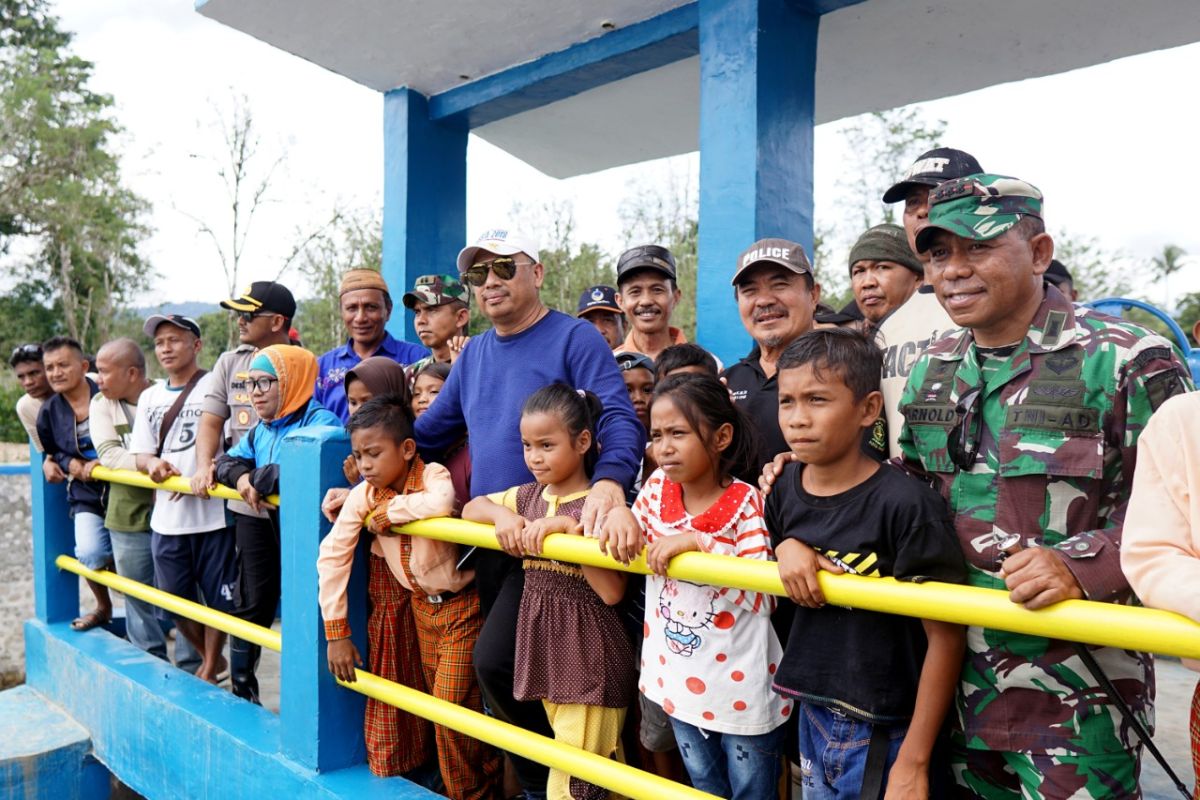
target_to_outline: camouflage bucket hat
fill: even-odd
[[[404,294],[402,300],[405,307],[411,309],[419,302],[431,306],[439,306],[454,301],[459,301],[469,304],[470,294],[466,288],[456,277],[446,274],[439,275],[424,275],[417,278],[411,291]]]
[[[1040,191],[1031,184],[1016,178],[991,174],[981,173],[941,183],[930,196],[929,223],[916,237],[917,250],[922,253],[928,249],[938,229],[945,230],[958,236],[977,241],[989,240],[1004,234],[1026,216],[1042,218],[1043,197]]]

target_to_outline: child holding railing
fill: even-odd
[[[325,621],[329,669],[337,678],[353,683],[361,656],[349,638],[346,592],[360,531],[365,525],[373,534],[370,562],[371,615],[367,626],[371,673],[424,691],[427,684],[437,698],[481,712],[482,702],[473,671],[472,652],[482,621],[472,572],[458,570],[456,545],[392,532],[391,527],[420,519],[451,515],[456,494],[448,471],[439,464],[422,462],[412,437],[412,412],[409,398],[403,394],[375,396],[359,405],[348,424],[354,460],[364,481],[349,491],[331,532],[322,543],[318,564],[320,604]],[[369,698],[365,723],[369,767],[378,775],[395,775],[414,770],[426,760],[429,746],[426,722]],[[499,754],[475,739],[439,725],[435,730],[439,768],[448,796],[456,800],[492,798],[500,770]],[[412,650],[413,637],[419,643],[418,652]],[[415,626],[415,638],[406,632]]]
[[[522,410],[520,429],[526,464],[536,481],[472,500],[463,510],[464,519],[493,524],[504,551],[515,556],[524,556],[525,584],[519,607],[513,693],[518,701],[542,700],[556,740],[623,762],[620,735],[634,680],[632,647],[615,607],[624,597],[625,573],[539,558],[545,536],[551,533],[581,534],[580,515],[590,484],[590,469],[597,455],[594,425],[600,414],[600,400],[559,383],[542,388],[529,397]],[[551,800],[607,798],[606,790],[551,768],[546,793]]]

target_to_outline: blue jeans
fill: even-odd
[[[833,708],[802,702],[797,704],[799,731],[799,749],[804,800],[855,800],[860,796],[865,772],[868,748],[875,725],[849,716]],[[890,726],[886,770],[890,771],[907,731],[907,725]],[[880,794],[886,789],[886,772]]]
[[[708,731],[673,718],[671,723],[680,753],[695,788],[730,800],[760,800],[777,797],[785,726],[781,725],[771,732],[757,735],[741,735]]]
[[[152,586],[154,582],[154,567],[151,552],[149,532],[125,532],[109,531],[116,571],[121,576]],[[130,642],[141,649],[164,660],[167,656],[166,638],[153,605],[126,595],[125,600],[127,636]]]
[[[94,570],[109,566],[113,560],[113,556],[109,532],[105,527],[103,517],[92,512],[76,511],[73,518],[75,539],[75,556],[85,567]]]

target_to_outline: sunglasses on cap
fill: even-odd
[[[10,361],[22,357],[36,357],[40,358],[42,355],[42,350],[40,344],[30,344],[18,345],[12,351],[10,355]]]
[[[493,260],[474,264],[461,274],[463,281],[469,285],[477,287],[482,286],[486,282],[489,271],[494,272],[498,279],[507,281],[513,278],[520,264],[511,257],[498,257]]]

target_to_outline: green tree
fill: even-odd
[[[1190,336],[1194,327],[1200,320],[1200,292],[1186,294],[1177,305],[1176,318]],[[1192,336],[1194,346],[1200,347],[1200,341],[1196,341]]]
[[[61,317],[64,331],[86,343],[107,338],[115,311],[147,286],[152,272],[137,250],[148,231],[142,220],[148,204],[124,185],[113,139],[122,131],[112,116],[113,99],[88,88],[93,64],[70,53],[71,34],[60,29],[45,0],[0,0],[0,151],[0,253],[15,254],[13,272],[21,281],[53,286],[51,297]]]
[[[1174,244],[1166,244],[1158,255],[1151,257],[1151,266],[1154,273],[1162,282],[1164,294],[1164,308],[1169,311],[1171,307],[1171,295],[1169,285],[1170,277],[1185,266],[1184,257],[1188,254],[1185,250]]]
[[[1134,287],[1143,286],[1147,281],[1144,265],[1122,252],[1109,250],[1094,236],[1083,235],[1065,230],[1060,230],[1052,234],[1055,247],[1055,258],[1064,264],[1072,274],[1074,286],[1082,303],[1107,297],[1128,297],[1136,299],[1145,299],[1140,290]]]

